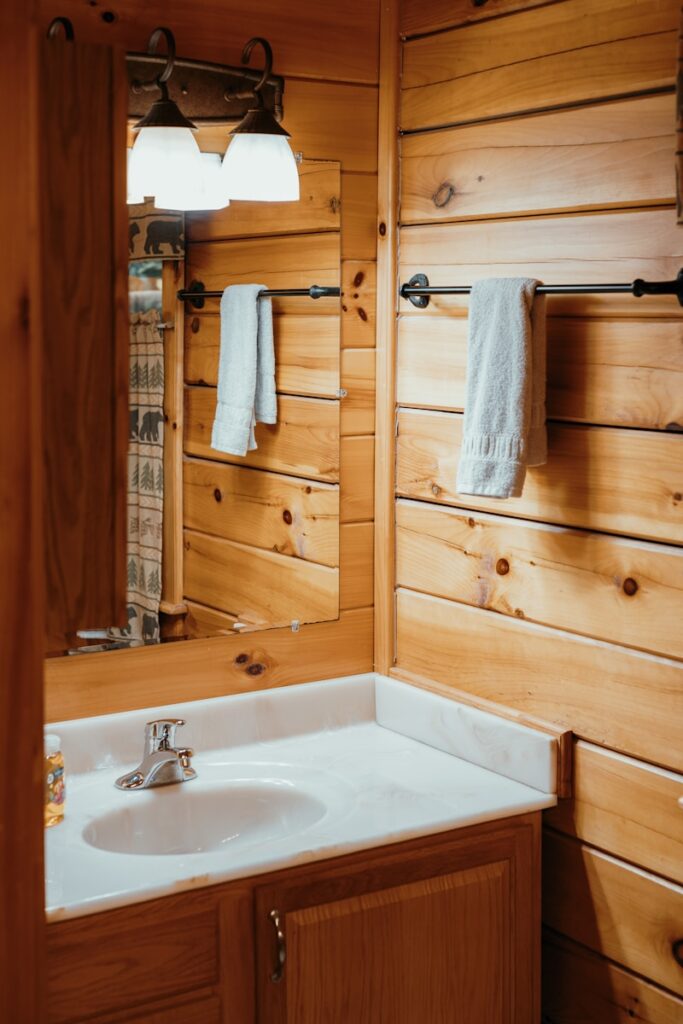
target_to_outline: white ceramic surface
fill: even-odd
[[[64,822],[46,832],[47,915],[50,920],[83,915],[185,890],[551,806],[555,803],[555,741],[549,736],[384,677],[367,675],[50,725],[61,736],[67,771],[67,810]],[[115,789],[113,780],[140,761],[145,721],[167,715],[186,719],[178,741],[194,748],[198,779],[175,786],[128,792]]]

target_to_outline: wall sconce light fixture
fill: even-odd
[[[200,151],[193,134],[197,126],[183,115],[177,104],[169,96],[166,84],[172,73],[175,60],[175,41],[171,31],[161,26],[155,30],[149,40],[148,53],[154,54],[160,40],[165,38],[168,54],[166,64],[157,78],[140,86],[145,90],[158,88],[162,95],[133,127],[137,135],[129,161],[128,193],[134,197],[156,196],[160,189],[172,195],[185,196],[197,191],[203,171]]]
[[[241,58],[243,64],[248,64],[253,47],[258,44],[264,49],[266,65],[260,80],[254,87],[256,105],[250,108],[244,118],[233,131],[223,161],[221,173],[227,194],[231,199],[263,201],[297,201],[300,197],[299,176],[295,158],[288,140],[290,136],[265,106],[262,91],[272,74],[273,52],[268,40],[255,36],[245,46]]]

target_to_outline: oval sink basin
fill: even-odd
[[[131,806],[121,807],[90,822],[83,831],[83,839],[93,847],[117,853],[144,855],[176,855],[217,852],[235,844],[256,843],[278,839],[306,829],[324,816],[328,808],[323,802],[284,780],[242,780],[209,784],[187,783],[127,794]]]

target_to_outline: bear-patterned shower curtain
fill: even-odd
[[[128,464],[128,541],[127,566],[128,624],[122,630],[113,630],[112,634],[151,643],[159,641],[159,608],[161,593],[163,508],[164,357],[163,338],[158,326],[161,317],[156,309],[147,312],[130,314],[130,375],[129,386],[130,418]]]

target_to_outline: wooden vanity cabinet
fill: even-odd
[[[380,848],[250,879],[185,893],[49,926],[49,1022],[56,1024],[91,1021],[97,1024],[176,1024],[357,1024],[537,1024],[539,1017],[540,876],[539,865],[540,814],[530,814]]]

